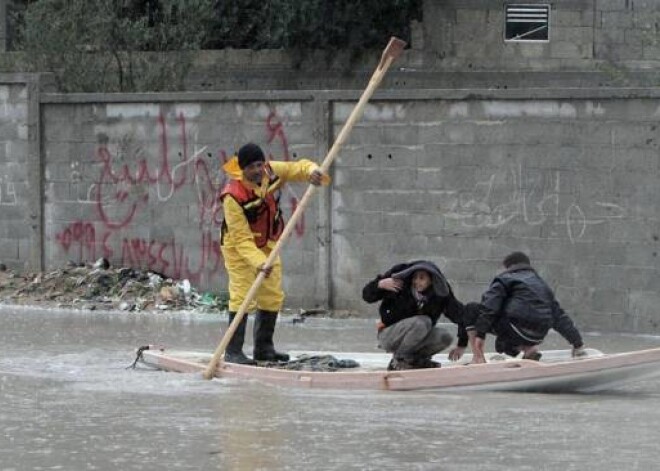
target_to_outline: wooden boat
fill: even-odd
[[[446,355],[437,355],[433,358],[442,364],[441,368],[394,371],[385,370],[390,355],[369,353],[363,354],[329,353],[338,358],[350,358],[360,363],[360,367],[335,371],[295,371],[284,369],[223,363],[216,372],[215,377],[254,380],[278,386],[307,388],[361,390],[428,390],[441,391],[464,390],[558,392],[591,392],[609,389],[615,386],[660,374],[660,348],[621,353],[606,354],[594,349],[588,349],[585,358],[572,359],[569,350],[544,351],[540,362],[506,357],[490,354],[486,364],[468,365],[471,356],[467,354],[461,363],[450,362]],[[211,357],[211,353],[169,350],[153,346],[140,353],[139,358],[143,363],[162,370],[188,373],[203,372]]]

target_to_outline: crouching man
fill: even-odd
[[[447,280],[436,265],[428,261],[414,261],[409,263],[397,264],[368,283],[363,289],[363,299],[368,303],[381,302],[379,309],[378,335],[379,347],[394,355],[387,370],[399,370],[440,367],[439,363],[432,361],[431,357],[449,346],[452,342],[452,335],[444,329],[435,326],[442,313],[458,326],[458,344],[450,353],[450,358],[457,359],[461,357],[467,344],[468,336],[462,321],[463,305],[455,298]]]
[[[495,350],[499,353],[516,356],[522,351],[524,359],[539,360],[541,355],[539,347],[552,327],[573,346],[572,354],[575,358],[585,354],[582,338],[570,317],[564,312],[550,288],[531,266],[529,257],[521,252],[513,252],[503,259],[503,271],[492,282],[488,290],[483,294],[479,313],[472,327],[472,322],[467,322],[474,355],[473,363],[485,363],[483,350],[486,333],[496,334]]]

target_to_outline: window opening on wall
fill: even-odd
[[[549,23],[550,5],[544,4],[506,4],[505,25],[505,41],[549,41]]]

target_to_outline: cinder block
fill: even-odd
[[[365,207],[364,203],[363,198],[364,193],[362,189],[354,189],[349,187],[340,192],[336,192],[334,196],[334,203],[337,208],[343,208],[355,210],[359,211]]]
[[[633,220],[627,218],[623,219],[614,219],[610,221],[611,231],[611,240],[616,241],[629,241],[634,242],[651,241],[656,230],[655,221],[649,220]]]
[[[485,26],[487,19],[488,10],[472,9],[460,9],[460,8],[456,10],[456,16],[457,26],[465,25],[473,28],[477,25],[481,25]]]
[[[598,9],[605,12],[614,11],[623,11],[627,10],[628,6],[628,0],[598,0]]]
[[[0,261],[9,260],[19,260],[19,240],[15,239],[8,239],[4,238],[0,240]]]
[[[558,9],[551,12],[551,22],[550,26],[553,33],[551,34],[555,35],[554,31],[559,27],[572,27],[583,26],[583,16],[581,11],[575,10],[568,10]]]
[[[476,280],[474,271],[475,265],[473,261],[457,259],[447,259],[441,268],[442,272],[453,282],[461,281],[459,282],[475,282]]]
[[[660,60],[660,45],[654,44],[652,45],[643,45],[642,50],[643,50],[642,54],[642,58],[646,60]]]
[[[71,195],[71,191],[70,184],[65,182],[50,182],[45,185],[45,194],[46,200],[52,203],[61,202],[68,202],[72,200]]]
[[[625,35],[626,29],[622,27],[620,28],[614,27],[604,29],[595,29],[594,34],[594,41],[597,46],[601,45],[610,46],[617,46],[625,43]]]
[[[569,59],[572,58],[587,58],[591,57],[591,45],[588,47],[584,47],[577,43],[562,40],[562,41],[553,42],[550,47],[550,53],[553,58]]]
[[[365,191],[363,194],[363,202],[364,204],[362,209],[365,211],[378,211],[386,213],[394,211],[397,203],[396,203],[400,196],[399,194],[390,191],[386,189],[376,190]]]
[[[382,232],[394,234],[399,233],[421,233],[421,231],[417,231],[412,225],[413,215],[406,212],[390,212],[382,216]]]
[[[23,260],[27,261],[32,257],[32,253],[36,250],[36,241],[26,238],[19,240],[18,251],[18,255],[17,260]]]
[[[365,234],[378,233],[382,231],[383,225],[383,220],[390,215],[386,212],[376,211],[370,212],[362,212],[362,220],[364,232]]]
[[[5,146],[7,159],[17,161],[29,161],[28,145],[27,141],[15,139],[10,141],[6,142]]]
[[[395,255],[399,255],[406,258],[412,258],[416,255],[428,253],[428,238],[424,236],[411,233],[397,233],[392,235],[392,244],[391,252]]]
[[[398,212],[420,212],[427,211],[429,207],[430,201],[429,193],[425,191],[407,190],[393,192],[398,196],[395,200],[395,210]]]
[[[348,171],[344,171],[341,169],[336,169],[334,178],[333,189],[346,187],[358,189],[360,191],[371,190],[375,190],[388,187],[381,182],[381,175],[384,173],[378,168],[372,168],[354,167]]]
[[[591,294],[591,298],[590,307],[595,311],[621,313],[623,312],[626,304],[627,295],[625,291],[608,288],[609,289],[594,289]]]
[[[364,226],[365,212],[355,212],[342,208],[336,210],[333,220],[333,232],[343,233],[345,232],[358,233],[364,232]]]

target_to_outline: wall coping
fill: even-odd
[[[271,91],[188,92],[136,93],[73,93],[69,94],[51,93],[41,93],[40,103],[74,104],[81,103],[127,103],[150,102],[195,102],[218,101],[350,101],[357,100],[362,95],[362,90],[328,90],[282,91]],[[421,101],[442,99],[447,100],[519,99],[619,99],[660,98],[660,87],[646,88],[631,87],[627,88],[521,88],[511,89],[414,89],[382,90],[375,93],[372,100],[390,101],[403,100],[416,100]],[[3,83],[17,83],[18,79]]]

